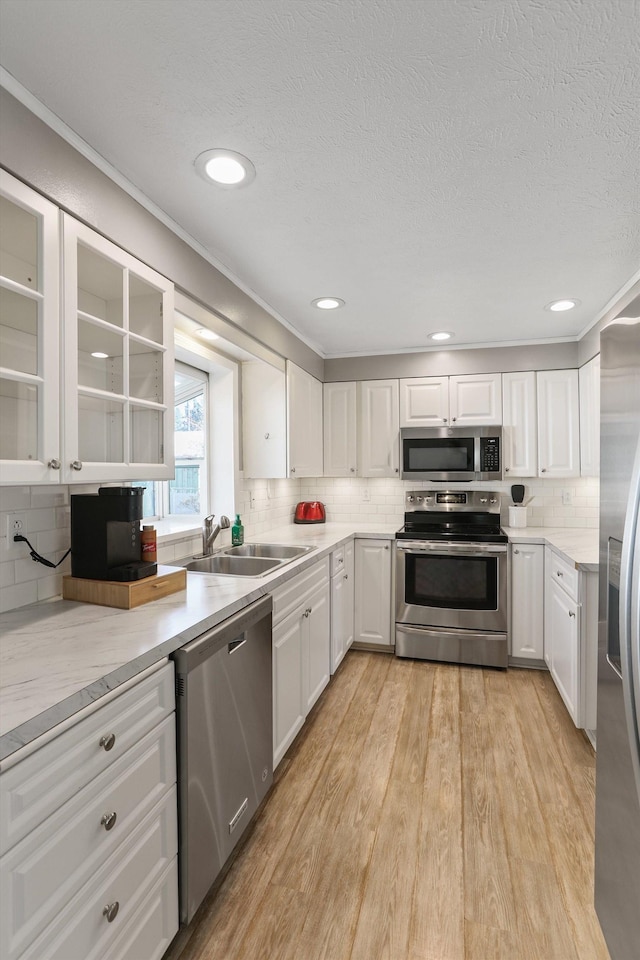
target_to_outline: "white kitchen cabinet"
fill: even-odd
[[[63,219],[63,284],[65,377],[64,382],[64,433],[65,437],[64,476],[69,482],[141,479],[169,479],[173,474],[173,392],[174,374],[173,351],[173,284],[83,224],[64,214]]]
[[[331,559],[331,675],[335,672],[353,642],[354,634],[354,544],[352,540],[333,552]]]
[[[545,621],[544,644],[544,658],[558,690],[576,726],[594,732],[596,727],[597,673],[597,637],[598,573],[579,570],[556,551],[548,546],[545,550],[545,588],[544,611]]]
[[[59,399],[61,382],[59,348],[60,330],[59,264],[59,209],[4,171],[0,171],[0,482],[7,484],[60,482],[62,461]]]
[[[399,380],[394,380],[358,381],[358,472],[361,477],[399,477]]]
[[[369,647],[383,648],[389,650],[393,645],[392,622],[392,544],[389,540],[358,538],[355,543],[355,551],[354,642]]]
[[[147,927],[147,943],[157,936],[156,952],[178,929],[176,758],[173,665],[167,663],[105,704],[80,711],[76,724],[6,770],[1,775],[2,842],[0,864],[0,953],[9,960],[46,957],[75,958],[118,956],[114,945],[143,900],[159,889],[167,912],[160,926]]]
[[[449,424],[449,377],[430,377],[400,379],[400,427],[419,427],[423,426],[440,427]]]
[[[273,719],[274,769],[280,761],[303,725],[309,711],[330,679],[330,653],[331,641],[329,563],[328,558],[314,565],[273,592]]]
[[[580,475],[579,406],[578,371],[575,369],[544,371],[537,372],[538,450],[539,476],[546,478],[572,477]]]
[[[321,477],[323,473],[323,400],[322,383],[291,361],[287,361],[286,367],[287,381],[288,464],[288,475],[293,478],[310,477]]]
[[[598,355],[579,369],[580,442],[580,470],[581,476],[599,477],[600,443],[600,356]]]
[[[457,426],[476,425],[500,425],[502,421],[502,389],[501,374],[481,374],[450,377],[450,405],[451,423]]]
[[[323,384],[324,430],[324,477],[355,477],[357,473],[357,396],[356,382],[336,382]]]
[[[510,574],[511,600],[510,657],[518,658],[542,661],[544,654],[544,546],[540,544],[516,542],[511,544],[511,570]]]
[[[285,371],[260,360],[242,363],[242,421],[243,443],[243,471],[246,478],[283,478],[287,476],[287,428],[286,405],[286,380]]]
[[[536,399],[536,375],[534,371],[519,372],[505,373],[502,378],[503,416],[503,458],[505,479],[520,477],[537,477],[537,422]]]

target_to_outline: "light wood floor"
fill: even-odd
[[[276,773],[276,784],[249,837],[215,898],[205,903],[179,943],[188,938],[181,960],[609,960],[592,904],[594,790],[595,756],[584,736],[575,729],[547,673],[512,669],[506,672],[395,659],[390,656],[351,651]]]

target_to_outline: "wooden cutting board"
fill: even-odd
[[[177,592],[186,589],[186,569],[158,565],[157,574],[137,581],[126,582],[97,580],[74,577],[70,575],[63,576],[63,598],[66,599],[125,609],[130,609]]]

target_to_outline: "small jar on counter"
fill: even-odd
[[[141,542],[141,557],[142,561],[151,562],[157,562],[157,537],[154,525],[143,525],[140,538]]]

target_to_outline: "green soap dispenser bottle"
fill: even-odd
[[[232,527],[231,537],[232,541],[232,546],[238,546],[243,545],[244,539],[244,528],[241,521],[240,515],[236,513],[235,521]]]

